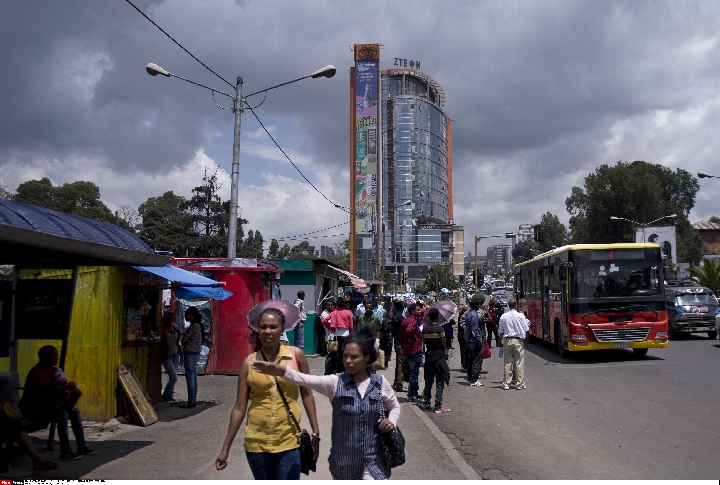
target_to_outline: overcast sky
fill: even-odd
[[[302,76],[331,63],[339,69],[334,79],[308,79],[273,91],[255,112],[302,171],[330,200],[349,206],[349,69],[353,64],[353,43],[382,43],[381,68],[390,68],[394,57],[421,60],[422,71],[436,79],[446,91],[446,114],[454,120],[453,159],[455,221],[466,228],[466,251],[472,247],[472,236],[514,232],[520,223],[535,223],[548,210],[567,223],[564,200],[599,164],[638,160],[720,175],[720,2],[560,1],[411,2],[135,0],[136,5],[202,61],[232,84],[242,75],[246,94]],[[23,181],[48,176],[55,185],[87,179],[100,186],[102,200],[113,209],[142,202],[169,190],[188,198],[205,170],[218,171],[224,198],[229,198],[233,112],[219,109],[207,91],[174,78],[149,77],[144,66],[151,61],[176,74],[230,92],[232,88],[206,70],[123,0],[96,1],[4,1],[0,25],[0,184],[12,191]],[[269,241],[342,224],[349,218],[306,184],[270,140],[248,110],[242,118],[240,169],[241,215]],[[702,179],[691,222],[719,214],[720,179]],[[316,246],[346,238],[348,224],[314,235],[341,234],[309,241]],[[222,95],[217,103],[229,105]]]

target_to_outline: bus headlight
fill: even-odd
[[[657,332],[656,334],[656,338],[667,338],[668,333],[666,332]]]

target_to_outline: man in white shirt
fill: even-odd
[[[524,380],[524,339],[530,323],[528,319],[521,313],[516,310],[517,302],[514,298],[508,301],[509,311],[500,317],[498,332],[502,337],[502,341],[504,350],[504,377],[502,385],[502,389],[510,389],[509,385],[511,381],[513,372],[513,362],[516,366],[517,380],[516,389],[520,390],[526,388]]]

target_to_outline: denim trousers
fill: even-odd
[[[255,480],[300,480],[300,472],[301,460],[299,448],[286,451],[275,453],[260,453],[246,452],[247,460]]]
[[[407,398],[418,398],[419,385],[418,381],[419,377],[419,371],[422,364],[424,356],[422,352],[417,352],[417,353],[406,356],[408,362],[410,371],[409,376]]]
[[[32,415],[32,418],[40,421],[53,422],[57,423],[58,439],[59,437],[61,455],[69,454],[71,451],[68,433],[68,420],[70,421],[78,449],[86,447],[80,412],[76,407],[70,411],[54,410],[44,410]]]
[[[188,404],[195,404],[196,402],[198,388],[197,377],[197,366],[200,356],[199,354],[192,354],[188,355],[187,352],[184,356],[184,365],[188,394]]]
[[[469,353],[469,360],[467,370],[468,382],[471,384],[477,381],[482,367],[483,341],[477,341],[474,339],[468,343]]]
[[[300,321],[294,329],[294,337],[295,335],[294,342],[295,340],[294,346],[304,350],[304,329],[305,321]]]
[[[168,375],[169,379],[162,394],[162,398],[169,400],[173,398],[174,390],[175,385],[178,379],[177,374],[177,366],[179,362],[179,352],[174,354],[170,355],[162,362],[163,367]]]

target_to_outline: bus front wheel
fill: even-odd
[[[569,356],[569,352],[564,346],[562,342],[562,337],[560,331],[559,326],[556,326],[555,331],[555,339],[559,355],[563,359],[567,359]]]
[[[636,348],[638,349],[633,349],[633,352],[636,357],[643,357],[647,355],[648,351],[648,349],[646,348]]]

